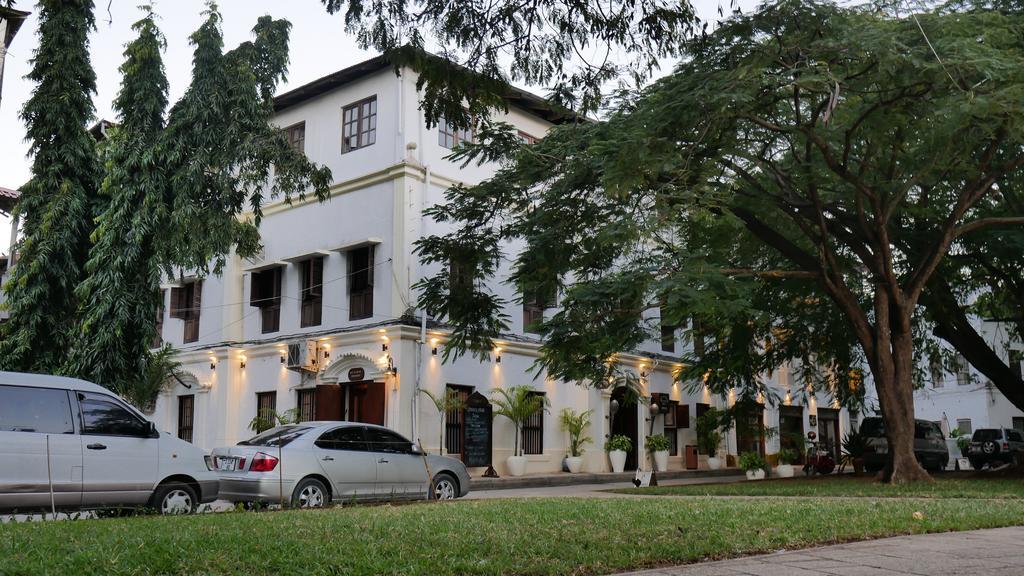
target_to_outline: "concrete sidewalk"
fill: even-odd
[[[905,536],[816,548],[629,573],[629,576],[898,576],[914,575],[935,576],[971,575],[982,576],[1024,576],[1024,527],[1008,527],[997,529]]]

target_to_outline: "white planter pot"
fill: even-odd
[[[525,456],[511,456],[506,459],[506,464],[509,475],[516,477],[524,475],[526,472],[528,460]]]
[[[578,473],[582,470],[583,462],[583,458],[570,456],[566,458],[566,464],[571,474],[572,473]]]
[[[719,470],[722,466],[722,459],[717,457],[708,457],[707,462],[709,470]]]
[[[627,454],[625,451],[617,450],[607,452],[612,466],[612,471],[616,473],[620,473],[624,471]]]
[[[749,480],[763,480],[765,477],[765,471],[762,469],[758,469],[756,470],[752,470],[746,471],[746,475]]]
[[[781,464],[777,466],[775,472],[776,476],[780,478],[790,478],[794,476],[795,472],[793,465],[787,464]]]
[[[653,453],[655,465],[658,472],[664,472],[668,470],[668,464],[669,452],[666,450],[662,450],[660,451],[656,451]]]

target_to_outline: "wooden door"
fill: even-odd
[[[385,424],[385,383],[368,381],[349,384],[349,421],[380,425]]]
[[[320,421],[339,421],[344,419],[344,399],[342,387],[338,385],[320,385],[316,387],[316,394],[314,406],[314,419]]]

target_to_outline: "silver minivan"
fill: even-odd
[[[218,497],[219,482],[204,451],[167,433],[160,434],[154,425],[126,402],[105,388],[82,380],[47,375],[0,372],[0,512],[26,511],[55,508],[66,509],[124,507],[151,507],[165,514],[195,511],[199,503],[211,502]]]

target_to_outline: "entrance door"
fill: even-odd
[[[625,401],[627,390],[623,387],[619,387],[613,391],[610,402],[615,400],[618,404],[618,408],[613,414],[609,406],[609,413],[612,420],[611,431],[612,435],[624,435],[630,438],[632,442],[632,448],[627,454],[625,470],[636,470],[638,462],[637,454],[638,446],[638,417],[637,412],[638,408],[635,401],[627,405]]]
[[[385,414],[385,383],[367,381],[348,384],[349,398],[349,410],[347,420],[384,426]]]
[[[802,439],[804,435],[803,424],[803,406],[779,406],[779,429],[780,445],[782,449],[795,449],[797,445],[798,439]],[[802,461],[804,454],[798,454]]]
[[[838,462],[841,451],[839,429],[839,411],[834,409],[828,409],[818,408],[818,426],[819,444],[821,448],[829,451],[836,462]]]
[[[327,385],[320,385],[316,387],[315,411],[314,419],[318,421],[339,421],[344,419],[344,398],[342,386],[329,384]]]
[[[763,433],[763,406],[752,407],[744,414],[739,417],[744,419],[737,426],[737,434],[738,454],[742,454],[746,452],[753,452],[763,456],[765,453],[765,445]]]

